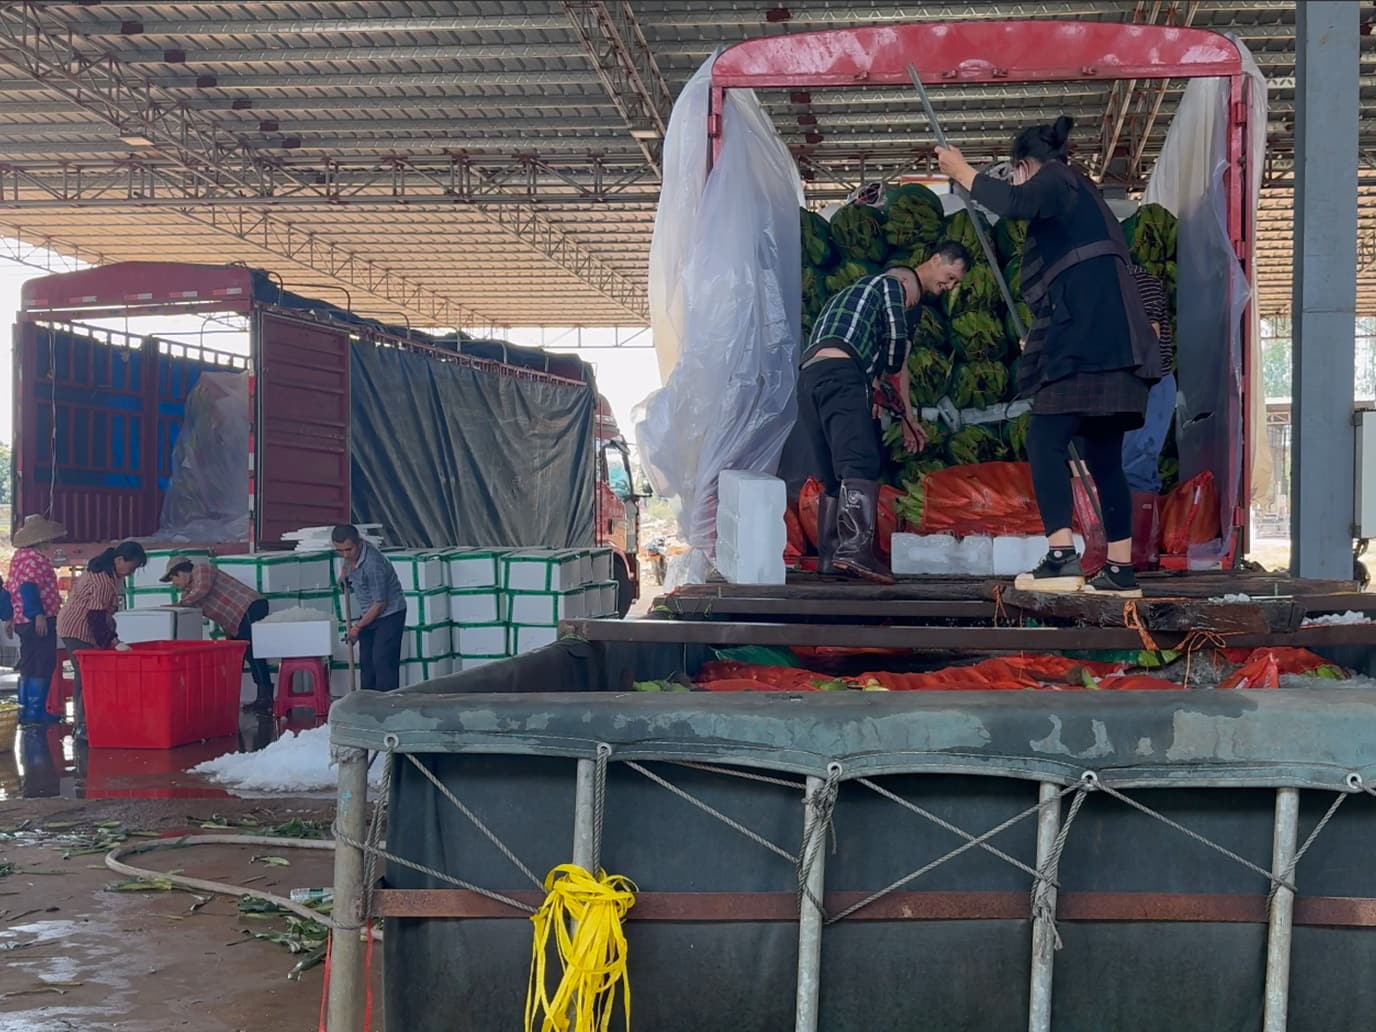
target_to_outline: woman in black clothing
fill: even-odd
[[[1065,162],[1072,120],[1062,115],[1053,125],[1028,127],[1016,137],[1011,151],[1015,172],[1011,184],[975,172],[955,147],[937,148],[942,172],[966,187],[975,201],[1002,217],[1029,221],[1021,278],[1023,296],[1034,315],[1018,370],[1019,395],[1033,399],[1027,443],[1035,491],[1050,551],[1036,569],[1018,578],[1018,588],[1036,591],[1088,591],[1140,597],[1131,562],[1131,502],[1122,466],[1123,433],[1142,426],[1149,387],[1162,376],[1158,344],[1131,273],[1131,261],[1121,229],[1093,183]],[[1071,534],[1072,493],[1068,448],[1075,438],[1083,439],[1085,460],[1098,488],[1109,546],[1107,565],[1087,583]]]

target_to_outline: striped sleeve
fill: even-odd
[[[885,347],[876,354],[878,368],[873,371],[891,374],[901,370],[906,354],[908,331],[905,297],[902,284],[896,277],[886,276],[880,279],[885,309]]]
[[[1164,326],[1168,321],[1169,314],[1166,293],[1159,279],[1138,268],[1134,273],[1141,298],[1149,320]]]

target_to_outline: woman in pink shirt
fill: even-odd
[[[11,592],[18,592],[13,621],[20,641],[19,680],[20,721],[24,724],[54,723],[60,719],[45,712],[47,697],[57,660],[57,634],[56,621],[61,605],[55,570],[48,554],[52,544],[66,536],[65,527],[40,515],[30,515],[11,539],[17,550],[12,559],[8,578]]]

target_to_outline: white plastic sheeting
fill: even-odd
[[[248,468],[250,425],[248,372],[202,372],[186,398],[185,417],[173,450],[172,467],[155,540],[162,542],[186,542],[243,541],[248,539],[249,517]]]
[[[1186,87],[1144,195],[1143,202],[1160,204],[1178,216],[1177,267],[1177,435],[1182,481],[1206,470],[1214,474],[1219,491],[1224,541],[1192,551],[1191,558],[1205,564],[1222,556],[1230,547],[1243,460],[1242,433],[1245,418],[1257,457],[1269,466],[1264,429],[1264,400],[1247,413],[1242,412],[1243,346],[1241,330],[1243,311],[1254,291],[1234,253],[1228,234],[1227,193],[1223,179],[1228,164],[1230,83],[1226,78],[1192,79]],[[1267,119],[1266,82],[1245,46],[1236,40],[1251,87],[1249,100],[1251,209],[1255,221]],[[1259,368],[1259,327],[1253,306],[1251,343],[1253,368]],[[1270,471],[1253,466],[1253,477]],[[1255,239],[1254,227],[1247,228],[1248,239]]]
[[[804,193],[795,163],[753,91],[733,90],[726,94],[721,155],[708,175],[707,115],[712,57],[698,71],[675,102],[665,141],[663,183],[650,255],[651,323],[664,386],[639,405],[634,418],[641,460],[656,493],[680,499],[680,529],[691,547],[687,580],[704,581],[715,550],[716,477],[725,468],[773,474],[796,413],[796,382],[801,320],[801,261],[799,215]]]

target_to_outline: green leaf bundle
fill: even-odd
[[[932,349],[913,348],[909,356],[908,365],[910,377],[910,392],[912,404],[919,407],[935,405],[945,396],[950,386],[952,376],[953,360],[950,356]]]
[[[959,408],[983,409],[998,404],[1003,400],[1008,388],[1008,370],[1001,362],[987,361],[960,365],[955,368],[950,394],[952,402]]]
[[[965,362],[991,362],[1001,360],[1007,351],[1004,325],[998,317],[981,311],[970,311],[951,319],[951,339],[955,354]]]
[[[881,262],[885,259],[888,249],[884,234],[884,218],[881,212],[869,205],[857,204],[848,204],[834,214],[830,224],[831,240],[845,258],[872,262]]]
[[[802,256],[803,264],[827,269],[835,260],[831,237],[831,230],[828,222],[817,213],[804,209],[800,209]]]

